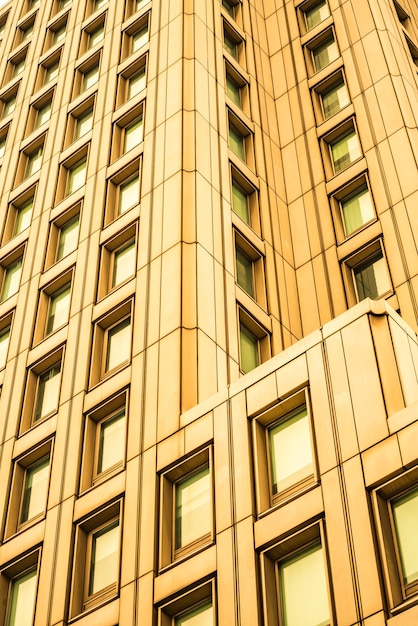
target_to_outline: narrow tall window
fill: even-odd
[[[18,207],[14,226],[13,235],[14,236],[18,234],[30,226],[32,216],[33,206],[33,197],[27,202],[19,207]]]
[[[99,65],[95,65],[90,68],[83,73],[82,86],[82,91],[85,91],[91,87],[98,82],[99,78]]]
[[[34,568],[27,572],[13,579],[11,583],[10,597],[7,617],[6,626],[32,626],[35,607],[35,603],[37,582],[37,570]]]
[[[39,461],[27,469],[25,473],[23,492],[22,506],[20,516],[20,525],[44,513],[46,504],[48,488],[50,457],[48,456]]]
[[[303,625],[316,626],[324,626],[330,624],[330,615],[326,577],[325,572],[323,551],[320,544],[317,544],[279,563],[279,579],[282,621],[283,626],[299,626]]]
[[[241,86],[231,77],[229,73],[227,73],[226,78],[226,93],[237,106],[241,107]]]
[[[247,373],[259,365],[260,361],[259,354],[259,342],[257,337],[245,326],[241,322],[240,327],[240,368],[243,373]]]
[[[404,588],[407,596],[418,590],[418,544],[416,540],[416,530],[418,526],[418,488],[392,501],[392,506],[400,565]]]
[[[313,461],[309,419],[306,405],[269,428],[268,432],[270,455],[271,479],[273,496],[283,492],[294,486],[300,486],[309,478],[313,477]]]
[[[59,60],[57,60],[48,67],[46,68],[44,80],[44,84],[47,84],[53,80],[58,77],[59,69]]]
[[[128,79],[128,99],[132,98],[143,90],[146,86],[146,69],[144,65],[141,69]]]
[[[147,23],[138,31],[132,35],[132,52],[135,52],[148,42],[149,38],[148,23]]]
[[[13,295],[17,292],[19,288],[22,268],[22,258],[20,258],[15,261],[6,267],[5,272],[1,294],[0,302],[2,302]]]
[[[329,88],[324,91],[320,94],[323,110],[324,118],[327,119],[339,111],[350,103],[348,91],[344,80],[341,78]]]
[[[50,120],[51,115],[52,103],[53,102],[49,101],[42,106],[38,109],[36,117],[35,125],[36,129],[45,123]]]
[[[77,248],[79,225],[79,217],[77,214],[75,217],[63,225],[60,230],[58,243],[57,254],[57,261],[63,258],[72,252]]]
[[[10,338],[10,324],[0,330],[0,369],[5,367]]]
[[[247,293],[252,297],[254,297],[254,282],[253,263],[249,256],[236,245],[236,279],[239,286]]]
[[[249,215],[248,196],[246,192],[234,181],[232,181],[232,209],[245,223],[249,224]]]
[[[135,274],[135,265],[136,253],[135,240],[132,240],[114,252],[113,259],[112,283],[111,284],[112,288],[122,283]]]
[[[77,117],[76,121],[75,136],[75,140],[83,136],[91,130],[93,126],[93,107],[91,107]]]
[[[46,333],[48,335],[68,322],[69,314],[71,290],[71,283],[68,283],[50,297],[48,316],[47,322]]]
[[[91,551],[90,570],[88,588],[88,596],[91,596],[116,584],[118,579],[119,555],[119,539],[120,535],[119,524],[119,520],[117,519],[91,535]]]
[[[6,141],[7,139],[7,135],[6,135],[0,138],[0,158],[4,156],[5,152]]]
[[[130,360],[131,344],[131,320],[129,316],[112,327],[107,332],[107,341],[105,367],[105,372],[109,372]]]
[[[124,135],[123,152],[126,153],[143,141],[143,117],[142,115],[135,120],[125,128]]]
[[[231,124],[229,126],[229,145],[231,149],[241,160],[245,161],[245,139],[243,135]]]
[[[12,114],[16,107],[16,95],[14,95],[4,102],[4,105],[2,114],[2,118],[4,118],[11,114]]]
[[[33,421],[37,422],[53,413],[57,411],[59,397],[60,379],[61,363],[57,363],[39,376],[38,381],[38,386],[36,396],[35,407]]]
[[[43,146],[41,146],[33,152],[29,154],[27,158],[27,162],[25,172],[25,178],[27,178],[33,174],[39,171],[41,167],[43,151]]]
[[[189,545],[202,538],[211,534],[213,522],[212,521],[210,475],[209,466],[205,466],[175,484],[175,549],[177,550]]]
[[[126,422],[125,419],[125,408],[115,414],[103,420],[98,426],[98,444],[97,457],[96,474],[99,475],[122,463],[124,458]]]
[[[118,214],[120,215],[124,213],[132,207],[139,204],[139,175],[137,174],[120,185],[119,194]]]
[[[87,163],[86,158],[84,158],[69,169],[68,173],[67,188],[67,196],[74,192],[80,188],[85,184],[86,176],[86,167]]]
[[[98,27],[91,31],[89,35],[88,46],[90,48],[94,47],[96,45],[104,39],[104,25],[102,22]]]

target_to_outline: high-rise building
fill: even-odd
[[[415,0],[0,0],[0,626],[408,626],[418,623],[418,315],[418,6]]]

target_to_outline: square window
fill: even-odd
[[[213,524],[212,519],[211,488],[209,466],[207,465],[178,481],[175,485],[175,540],[174,544],[175,552],[193,544],[197,541],[210,536]]]
[[[320,97],[324,119],[327,119],[334,115],[342,109],[350,104],[350,100],[347,88],[343,78],[341,76],[337,81],[333,83],[323,91],[320,93]]]
[[[353,267],[354,280],[358,299],[360,301],[366,298],[376,299],[392,291],[392,288],[386,262],[381,249],[380,249],[357,265]]]
[[[24,178],[28,178],[29,177],[40,170],[42,162],[43,150],[43,144],[36,149],[32,152],[27,155],[27,159],[25,171]]]
[[[312,29],[326,19],[330,14],[327,2],[327,0],[319,0],[319,2],[316,2],[304,11],[305,18],[306,22],[306,26],[308,30]]]
[[[2,326],[0,330],[0,369],[4,368],[6,364],[7,356],[9,345],[10,340],[11,326],[9,322],[6,326]]]
[[[108,329],[106,333],[106,349],[105,356],[104,371],[106,374],[120,367],[125,364],[130,360],[131,350],[131,318],[127,317]]]
[[[281,617],[281,623],[287,626],[299,624],[309,624],[317,626],[330,624],[330,614],[328,594],[328,587],[326,578],[323,552],[321,544],[315,544],[278,563],[278,572],[280,595]]]
[[[337,173],[347,167],[362,156],[361,146],[360,145],[357,134],[354,128],[352,128],[342,136],[338,136],[330,142],[331,158],[334,172]]]
[[[10,591],[6,623],[7,626],[20,626],[33,623],[33,618],[35,610],[35,605],[37,585],[37,568],[33,567],[12,579],[10,583]]]
[[[333,35],[332,34],[325,39],[320,41],[316,46],[312,48],[312,54],[314,69],[317,73],[319,71],[328,65],[333,61],[339,57],[338,47]]]
[[[60,260],[75,250],[78,244],[79,224],[79,215],[77,214],[67,222],[63,224],[59,230],[58,243],[56,255],[56,261]]]
[[[375,219],[375,213],[370,191],[366,183],[346,197],[344,197],[340,200],[340,204],[345,231],[348,236],[366,224]]]
[[[33,418],[33,423],[36,423],[57,412],[58,408],[61,374],[61,362],[57,362],[38,376],[37,383],[36,397]]]
[[[26,469],[23,484],[22,502],[19,521],[20,525],[24,524],[44,514],[46,505],[49,482],[49,475],[50,457],[48,455]]]
[[[71,283],[67,283],[57,291],[52,294],[49,299],[49,306],[46,329],[46,335],[48,335],[64,325],[68,324],[71,294]]]
[[[85,157],[73,165],[68,169],[68,176],[67,181],[66,196],[70,195],[82,187],[83,187],[86,181],[87,157]]]
[[[240,323],[239,335],[240,345],[240,369],[245,374],[257,367],[260,363],[259,346],[259,342],[257,336],[253,333],[242,323]]]
[[[4,268],[3,277],[3,281],[1,293],[0,302],[3,302],[10,297],[16,294],[19,290],[22,268],[23,260],[22,256],[13,261],[8,265]]]

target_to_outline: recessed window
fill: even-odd
[[[240,323],[239,333],[240,347],[240,368],[243,373],[247,373],[255,368],[260,364],[259,343],[258,337],[252,332],[242,323]]]
[[[85,71],[82,76],[81,91],[83,92],[85,91],[97,83],[99,79],[99,65],[97,64],[90,68]]]
[[[245,161],[246,154],[245,153],[245,138],[240,132],[234,125],[230,124],[229,127],[229,145],[231,149],[241,160]]]
[[[237,106],[241,107],[241,87],[228,72],[226,75],[226,93]]]
[[[348,236],[375,218],[375,213],[371,196],[368,186],[365,184],[347,197],[343,197],[340,201],[341,210],[343,218],[345,232]]]
[[[248,195],[233,179],[232,184],[232,210],[247,224],[251,223],[250,222],[249,200]]]
[[[5,148],[7,139],[7,135],[5,135],[0,138],[0,158],[2,158],[4,156],[5,152]]]
[[[93,5],[94,3],[94,9],[95,11],[107,5],[108,1],[109,0],[94,0]]]
[[[53,31],[52,38],[52,42],[51,40],[52,45],[55,45],[61,42],[65,39],[67,26],[66,21],[65,22],[61,24],[54,29]]]
[[[331,158],[333,167],[335,173],[339,172],[347,167],[362,156],[361,146],[355,129],[350,127],[350,130],[341,136],[338,136],[329,142]]]
[[[24,626],[32,624],[35,608],[35,604],[37,584],[37,568],[33,567],[24,573],[12,579],[10,585],[10,591],[6,624],[8,626]]]
[[[21,33],[21,42],[26,41],[32,35],[34,27],[34,21],[32,21],[20,27]]]
[[[66,8],[72,4],[72,0],[60,0],[59,5],[59,10],[64,10],[62,9]]]
[[[23,260],[21,256],[15,260],[8,265],[4,268],[3,277],[3,281],[1,293],[0,302],[3,302],[10,297],[18,292],[21,276]]]
[[[376,252],[357,265],[353,267],[353,272],[358,301],[360,301],[368,297],[372,299],[378,298],[391,291],[392,288],[385,258],[381,249],[378,249]]]
[[[192,473],[192,474],[182,479],[175,484],[175,549],[176,551],[192,544],[203,537],[210,536],[212,529],[211,490],[209,466],[205,466]]]
[[[56,259],[58,261],[65,257],[76,249],[78,244],[79,224],[79,216],[78,214],[67,222],[63,224],[59,231]]]
[[[35,404],[33,416],[33,422],[36,423],[44,419],[57,411],[58,408],[61,374],[61,362],[58,362],[39,375],[37,379],[37,384]]]
[[[145,89],[146,85],[146,68],[144,64],[133,76],[129,77],[128,82],[128,99],[131,99]]]
[[[330,86],[320,93],[322,108],[324,119],[327,119],[335,114],[345,107],[350,103],[350,100],[346,84],[341,76],[337,81],[332,83]]]
[[[238,285],[249,295],[254,298],[255,293],[254,284],[254,279],[253,260],[236,244],[236,280]]]
[[[5,100],[4,101],[2,115],[2,119],[5,118],[13,113],[16,107],[16,100],[17,96],[16,93],[15,93]]]
[[[32,465],[26,469],[24,478],[22,502],[20,516],[20,525],[24,524],[29,521],[43,514],[45,510],[49,483],[49,474],[50,458],[48,454],[47,456]]]
[[[214,626],[214,613],[212,603],[211,601],[207,601],[175,617],[175,621],[174,622],[175,626]]]
[[[278,563],[278,572],[280,595],[281,623],[287,626],[310,624],[318,626],[330,624],[330,614],[327,584],[323,552],[321,544],[315,544],[310,547]]]
[[[135,174],[135,175],[125,182],[121,184],[119,189],[118,210],[118,215],[121,215],[127,211],[132,207],[139,204],[139,174]]]
[[[233,3],[229,0],[222,0],[222,6],[231,17],[234,18],[234,3]]]
[[[97,593],[115,585],[118,578],[119,556],[119,547],[120,535],[119,520],[117,519],[90,534],[89,539],[89,548],[90,560],[89,567],[88,598],[97,594]]]
[[[106,373],[113,371],[130,360],[131,348],[131,318],[129,316],[106,330],[106,343],[104,371]]]
[[[118,466],[122,465],[125,454],[125,444],[126,424],[125,407],[106,417],[97,424],[96,460],[95,475],[97,477],[109,472]]]
[[[73,193],[79,189],[84,185],[86,180],[87,158],[85,157],[69,168],[68,173],[66,193],[67,196]]]
[[[93,30],[89,33],[88,40],[88,49],[92,48],[99,43],[104,40],[104,23],[102,22]]]
[[[416,530],[418,522],[418,488],[393,500],[391,504],[393,516],[397,549],[398,553],[401,577],[405,594],[409,596],[418,591],[418,545],[416,541]]]
[[[16,217],[13,232],[13,236],[15,236],[29,227],[31,222],[33,209],[33,198],[31,198],[26,202],[20,206],[16,208]]]
[[[143,138],[143,118],[142,113],[140,116],[127,126],[124,130],[123,148],[123,152],[126,153],[137,145],[142,142]]]
[[[25,61],[26,61],[25,57],[23,57],[13,63],[12,78],[14,78],[22,74],[24,70],[25,66]]]
[[[224,48],[235,60],[239,61],[241,56],[241,52],[242,42],[241,38],[231,30],[224,28]]]
[[[53,62],[47,67],[46,66],[44,77],[44,84],[47,84],[51,82],[57,78],[59,73],[59,59],[58,59]]]
[[[43,150],[43,145],[41,145],[32,152],[27,155],[27,159],[24,177],[27,178],[40,170],[42,162]]]
[[[78,139],[86,134],[92,129],[93,125],[93,107],[94,106],[90,107],[76,118],[75,129],[75,139]]]
[[[331,33],[325,40],[320,42],[312,48],[312,55],[314,67],[315,71],[317,72],[322,69],[328,65],[333,61],[339,57],[338,47],[333,35]]]
[[[44,104],[37,110],[35,125],[36,128],[38,128],[49,120],[51,116],[52,103],[51,99]]]
[[[305,16],[306,24],[308,30],[314,27],[326,19],[330,14],[327,2],[326,0],[320,0],[319,2],[315,2],[312,6],[303,11]]]
[[[47,318],[46,335],[48,335],[68,322],[70,305],[71,291],[71,283],[68,283],[52,294],[49,299],[49,306]]]
[[[148,43],[149,39],[149,33],[148,22],[140,27],[140,29],[133,33],[132,38],[132,53],[136,52],[143,46]]]
[[[8,350],[9,346],[11,329],[10,322],[7,325],[0,328],[0,369],[4,368],[6,364]]]
[[[134,238],[113,252],[113,262],[111,286],[113,288],[123,283],[135,274],[136,250],[135,240]]]

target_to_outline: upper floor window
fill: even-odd
[[[353,267],[355,283],[358,299],[360,301],[368,297],[372,299],[375,299],[391,291],[391,283],[388,272],[386,261],[380,247],[376,252],[367,257],[364,261]]]
[[[239,329],[240,355],[240,368],[243,373],[247,373],[258,366],[261,362],[260,357],[259,342],[258,337],[241,322]]]
[[[1,327],[0,330],[0,369],[2,369],[6,364],[8,350],[10,338],[11,327],[10,322],[6,325]]]
[[[324,120],[334,115],[349,104],[350,100],[347,87],[341,74],[339,74],[337,79],[319,93],[320,97]]]
[[[313,43],[311,49],[312,58],[314,69],[317,72],[325,67],[340,56],[337,44],[332,33],[327,33],[326,38],[321,38]]]
[[[343,219],[346,234],[348,235],[354,232],[375,218],[375,213],[371,196],[370,191],[366,183],[346,197],[341,198],[340,203]]]
[[[175,617],[174,626],[214,626],[214,614],[212,602],[208,600],[191,609],[188,610]]]
[[[0,302],[2,302],[18,292],[21,277],[23,258],[19,257],[4,268],[3,273],[3,280],[0,299]]]
[[[330,15],[327,0],[320,0],[312,4],[312,2],[306,9],[302,9],[305,16],[306,24],[308,30],[314,27],[326,19]]]
[[[212,528],[211,495],[211,490],[209,466],[204,466],[191,474],[180,480],[175,484],[175,552],[192,544],[206,535],[210,535]]]
[[[361,146],[355,128],[351,127],[347,132],[332,139],[331,139],[329,144],[333,169],[336,174],[347,167],[362,156]]]
[[[23,487],[23,493],[21,510],[20,515],[20,525],[37,517],[43,513],[45,509],[49,482],[49,472],[50,458],[49,454],[26,469]]]

